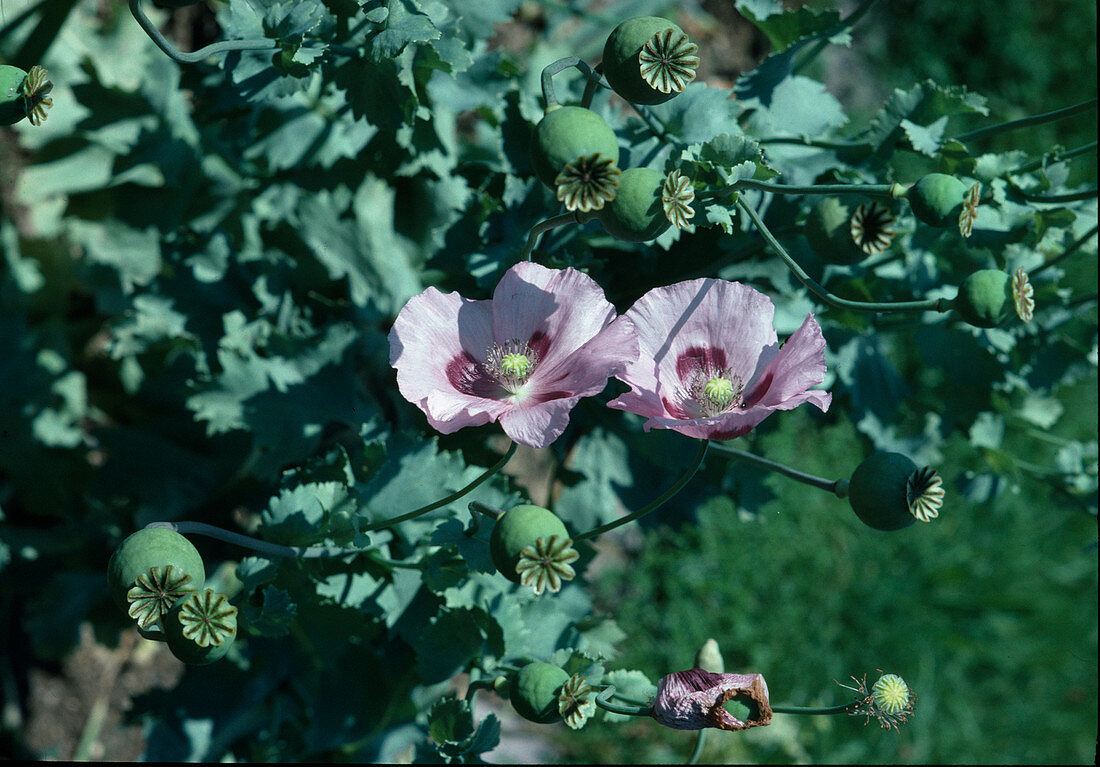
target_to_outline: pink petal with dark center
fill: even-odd
[[[827,410],[831,402],[831,394],[821,390],[809,390],[813,386],[823,382],[826,372],[824,351],[826,345],[820,327],[810,313],[795,333],[791,335],[765,369],[759,379],[744,395],[745,404],[751,407],[762,407],[787,410],[808,401],[814,404],[823,411]]]
[[[535,448],[546,447],[560,436],[568,424],[570,411],[577,403],[579,396],[571,396],[510,409],[500,417],[500,424],[507,435],[515,442]]]
[[[623,395],[610,406],[631,410],[647,416],[667,415],[663,401],[678,402],[693,373],[708,364],[718,364],[747,385],[775,352],[777,339],[772,323],[774,308],[770,300],[761,293],[738,283],[707,278],[688,281],[652,290],[641,297],[625,315],[633,321],[639,338],[639,358],[620,378],[632,387],[634,396]]]
[[[603,390],[609,377],[621,374],[638,357],[638,344],[634,326],[630,321],[622,318],[608,325],[568,356],[555,355],[548,363],[540,363],[528,383],[529,392],[535,400],[542,401],[563,396],[592,396]]]
[[[479,362],[492,342],[491,302],[467,300],[456,293],[444,293],[430,287],[423,293],[410,299],[399,313],[389,334],[390,362],[397,370],[397,383],[402,396],[422,409],[433,427],[445,434],[470,425],[480,425],[495,419],[508,408],[505,402],[495,399],[502,389],[484,371]]]
[[[498,343],[513,338],[532,346],[539,355],[539,366],[552,368],[595,336],[616,317],[616,310],[606,299],[602,289],[592,278],[572,268],[561,270],[550,269],[532,262],[521,262],[507,271],[494,291],[492,320],[494,338]]]

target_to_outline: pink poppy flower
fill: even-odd
[[[665,675],[658,683],[656,696],[652,708],[652,716],[661,724],[675,729],[692,730],[711,728],[733,731],[768,725],[772,718],[767,685],[761,674],[716,673],[697,668]],[[745,707],[740,709],[743,718],[738,718],[723,706],[735,697]]]
[[[774,305],[765,295],[739,283],[709,278],[682,282],[648,291],[618,321],[632,321],[639,339],[640,355],[619,377],[633,389],[610,402],[608,406],[648,417],[644,429],[668,428],[699,439],[728,440],[745,434],[776,410],[787,410],[809,401],[825,412],[831,401],[831,393],[809,389],[822,381],[826,372],[823,335],[812,313],[780,349],[773,325]]]
[[[431,288],[409,300],[400,312],[389,335],[391,365],[396,368],[400,394],[424,411],[432,427],[444,434],[498,420],[506,434],[517,443],[538,448],[551,444],[565,429],[571,409],[581,397],[599,394],[610,376],[621,373],[639,354],[633,324],[619,318],[596,281],[575,269],[553,270],[531,262],[521,262],[507,271],[498,284],[491,300],[472,300]]]

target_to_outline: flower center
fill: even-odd
[[[538,363],[538,354],[527,344],[515,339],[509,339],[502,344],[495,343],[489,348],[484,365],[487,372],[511,394],[516,394],[526,384]]]
[[[694,373],[688,388],[688,394],[700,410],[703,417],[708,417],[725,412],[739,403],[743,388],[742,380],[724,368],[720,370],[700,370]]]
[[[733,384],[729,379],[719,376],[708,378],[703,388],[703,397],[712,405],[720,409],[724,409],[733,399],[735,395],[735,388]]]

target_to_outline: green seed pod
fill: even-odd
[[[666,176],[650,168],[632,168],[623,172],[619,181],[619,187],[614,198],[597,213],[597,217],[606,231],[621,240],[635,242],[650,241],[662,234],[671,224],[665,213],[661,195]]]
[[[522,551],[525,547],[533,545],[539,539],[557,535],[562,539],[567,539],[568,535],[565,526],[560,519],[547,509],[529,504],[522,504],[510,509],[497,521],[490,538],[490,555],[499,573],[516,583],[521,582],[521,578],[516,569]]]
[[[563,685],[569,680],[569,674],[559,667],[545,662],[534,662],[525,666],[516,673],[512,680],[510,699],[516,712],[526,719],[539,723],[553,723],[561,718],[558,705],[558,697]]]
[[[108,563],[108,579],[110,593],[117,605],[138,621],[139,627],[148,630],[183,596],[204,586],[205,572],[201,557],[196,549],[183,535],[167,528],[144,528],[130,535],[116,548]]]
[[[617,26],[608,37],[603,52],[602,68],[608,82],[621,97],[634,104],[653,105],[665,102],[679,93],[694,79],[699,60],[695,54],[698,48],[677,25],[664,18],[646,16],[628,19]]]
[[[997,326],[1004,320],[1013,304],[1012,281],[1008,274],[999,270],[987,269],[976,271],[967,277],[954,300],[953,307],[961,319],[975,327],[990,328]]]
[[[558,175],[568,165],[583,157],[598,154],[617,165],[619,158],[619,146],[613,130],[597,113],[581,107],[565,106],[548,109],[544,117],[536,126],[531,146],[531,159],[538,178],[550,188],[555,188]]]
[[[23,69],[8,65],[0,65],[0,125],[12,125],[27,117],[22,90],[22,86],[27,74]]]
[[[949,228],[957,225],[967,196],[968,188],[963,182],[953,176],[939,173],[931,173],[921,178],[906,194],[914,214],[919,220],[929,225],[940,228]]]
[[[937,516],[944,496],[942,481],[935,471],[929,467],[919,468],[907,457],[898,453],[877,451],[861,463],[852,474],[848,491],[850,504],[861,521],[873,528],[886,531],[901,529],[919,519],[926,522]]]
[[[851,226],[852,211],[835,197],[824,197],[814,206],[806,220],[803,232],[811,247],[824,262],[842,265],[850,265],[863,260],[867,256],[852,237]]]
[[[164,636],[170,650],[179,660],[192,665],[207,665],[225,656],[234,642],[237,631],[237,608],[230,605],[225,596],[209,589],[194,592],[177,602],[163,618]]]

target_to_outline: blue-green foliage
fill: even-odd
[[[815,199],[739,191],[698,204],[693,228],[644,245],[618,243],[594,224],[548,231],[533,256],[543,264],[587,270],[621,311],[650,288],[704,275],[744,281],[774,298],[779,335],[791,334],[813,310],[827,339],[829,413],[776,413],[742,445],[803,470],[843,479],[873,449],[898,451],[942,469],[948,497],[941,519],[888,539],[861,527],[845,502],[711,454],[695,481],[651,519],[638,561],[592,588],[584,574],[596,551],[580,544],[579,579],[539,597],[496,574],[487,550],[492,521],[467,509],[470,500],[501,509],[529,500],[530,487],[499,474],[459,500],[390,527],[385,522],[463,488],[500,458],[495,426],[439,437],[397,390],[386,335],[400,307],[428,286],[483,299],[518,257],[530,226],[560,211],[556,199],[533,176],[526,143],[542,112],[537,76],[546,63],[573,54],[595,64],[607,32],[628,15],[688,13],[705,30],[703,8],[665,2],[521,4],[518,0],[237,0],[213,6],[225,39],[270,39],[271,46],[181,67],[156,48],[120,3],[44,3],[0,29],[0,60],[47,66],[55,87],[49,120],[0,135],[0,566],[5,582],[0,614],[30,666],[65,658],[85,620],[110,639],[127,625],[109,608],[103,565],[120,539],[149,521],[194,519],[287,545],[356,547],[360,554],[314,559],[267,558],[203,538],[208,569],[234,561],[241,634],[227,660],[187,671],[175,689],[140,696],[128,717],[144,725],[148,759],[478,760],[498,745],[502,723],[454,694],[458,674],[484,683],[530,659],[548,660],[644,703],[661,675],[689,667],[695,646],[720,633],[728,670],[764,673],[776,703],[831,704],[840,694],[830,683],[886,665],[909,680],[922,700],[911,740],[863,747],[872,735],[839,718],[798,730],[780,719],[714,754],[737,760],[1082,760],[1095,740],[1096,240],[1060,258],[1096,225],[1096,199],[1035,204],[1033,196],[1078,193],[1069,161],[952,138],[989,122],[987,99],[961,85],[924,80],[895,91],[865,125],[849,120],[842,103],[802,69],[822,44],[851,44],[840,14],[758,0],[736,4],[774,51],[729,90],[699,82],[642,118],[602,91],[593,104],[619,134],[624,167],[679,168],[713,189],[747,179],[787,183],[908,183],[933,170],[979,179],[987,191],[970,239],[916,223],[905,202],[891,201],[897,233],[888,256],[837,267],[812,251],[798,230]],[[576,534],[654,499],[682,473],[695,447],[675,432],[643,432],[640,419],[602,406],[622,385],[613,382],[601,396],[580,402],[550,454],[553,509]],[[974,269],[1035,270],[1035,321],[979,331],[946,314],[873,314],[823,307],[800,285],[733,206],[737,195],[752,204],[812,278],[840,297],[873,302],[948,297]],[[615,726],[632,746],[658,725],[602,712],[603,731],[571,733],[564,747],[575,758],[681,759],[668,751],[580,752]],[[537,39],[521,48],[490,39],[495,27],[532,19]],[[584,83],[571,70],[555,79],[563,100],[578,98]]]

